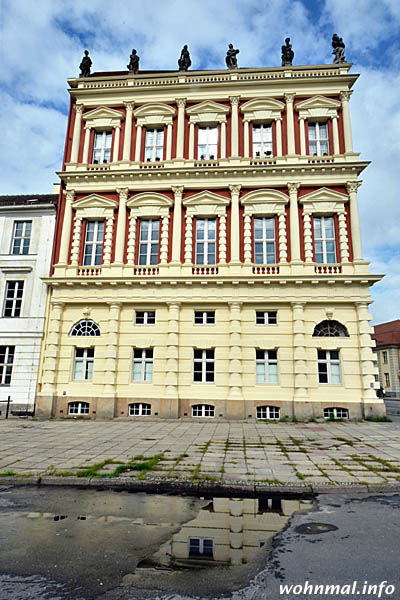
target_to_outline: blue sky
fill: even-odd
[[[133,46],[139,51],[142,69],[175,69],[182,45],[188,43],[192,59],[192,68],[223,68],[227,44],[231,42],[240,49],[239,66],[278,66],[280,62],[280,47],[285,37],[290,35],[295,53],[294,64],[319,64],[332,62],[330,39],[334,32],[342,36],[346,44],[346,57],[360,76],[350,103],[353,127],[354,149],[372,163],[362,175],[363,184],[359,191],[364,253],[374,273],[386,273],[386,278],[371,289],[374,302],[371,307],[375,323],[400,318],[400,203],[399,199],[400,131],[400,0],[320,0],[201,0],[157,0],[145,1],[99,0],[0,0],[0,75],[1,129],[3,136],[1,147],[1,194],[50,192],[61,164],[69,100],[66,79],[79,73],[78,67],[85,48],[90,49],[94,70],[125,70]]]

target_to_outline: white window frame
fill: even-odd
[[[205,404],[195,404],[197,405],[192,405],[192,417],[197,418],[214,418],[215,416],[215,408],[213,405]]]
[[[3,308],[3,312],[2,316],[5,318],[17,318],[21,316],[22,304],[24,288],[24,280],[7,280],[6,282]],[[7,303],[11,303],[11,314],[7,315],[5,314],[8,309]],[[11,294],[11,289],[10,284],[15,284],[14,289]],[[20,295],[17,294],[20,290]]]
[[[15,346],[2,345],[0,348],[0,356],[4,356],[4,359],[0,363],[0,386],[10,386],[11,384],[13,366],[14,362],[15,350]]]
[[[81,401],[77,401],[75,402],[69,402],[68,405],[68,415],[87,415],[89,414],[90,404],[86,402]]]
[[[215,324],[215,311],[194,311],[194,324],[197,325],[206,325]]]
[[[158,264],[159,260],[160,232],[160,219],[144,219],[140,221],[139,234],[139,241],[138,264],[142,266],[153,266]],[[147,236],[145,237],[141,237],[145,234],[143,224],[148,223]],[[153,232],[157,231],[158,227],[158,234],[157,238],[152,238]],[[153,246],[156,247],[157,253],[152,252]],[[153,262],[151,261],[153,256]]]
[[[217,222],[216,218],[210,218],[206,217],[204,218],[196,218],[196,226],[195,257],[195,265],[215,265],[217,260]],[[199,238],[200,223],[204,223],[204,229],[203,227],[204,239]],[[203,244],[203,252],[199,253],[199,245]],[[204,262],[199,262],[200,258],[199,257],[202,254]],[[215,225],[214,229],[208,225],[213,222]],[[215,260],[211,261],[213,255]],[[214,233],[214,238],[212,238],[212,233]],[[214,246],[214,252],[211,250]]]
[[[90,381],[93,379],[94,359],[94,347],[84,348],[75,347],[74,357],[73,372],[73,381]],[[77,365],[82,365],[81,370],[81,375],[83,376],[78,376],[77,369]],[[82,352],[82,356],[77,356],[77,354]]]
[[[325,153],[329,156],[329,130],[327,121],[321,122],[315,121],[317,122],[308,122],[308,132],[309,154],[311,156],[315,155],[319,156],[323,156]],[[315,139],[311,139],[310,132],[315,128]],[[322,130],[324,125],[326,128],[326,136],[324,135]],[[315,145],[315,151],[310,150],[312,145]]]
[[[256,325],[277,325],[277,311],[256,311]]]
[[[144,160],[152,162],[159,161],[163,161],[164,143],[164,128],[146,128],[145,137],[145,153]]]
[[[324,418],[329,420],[331,413],[335,419],[348,419],[349,417],[349,410],[345,408],[337,407],[328,407],[324,409]],[[343,411],[343,413],[341,412],[339,411]]]
[[[132,382],[152,382],[153,374],[153,370],[154,348],[133,348],[132,375]],[[139,365],[140,368],[138,373],[135,370],[135,365]]]
[[[276,349],[265,350],[263,349],[256,349],[256,384],[278,384],[278,357]]]
[[[315,262],[318,264],[334,264],[337,262],[336,243],[335,223],[334,216],[314,216],[313,220],[314,238],[314,244]],[[327,244],[333,242],[334,253],[334,261],[328,261],[328,255]],[[321,237],[317,238],[316,229],[316,222],[320,220]],[[330,227],[332,223],[333,237],[329,237],[326,232]],[[317,252],[317,244],[321,244],[322,252]],[[322,253],[322,261],[318,259],[318,254],[320,257]],[[332,252],[328,253],[332,255]]]
[[[154,325],[156,321],[156,312],[155,310],[153,311],[135,311],[135,324],[138,325]],[[138,322],[142,320],[144,321],[142,322]]]
[[[198,126],[198,159],[200,159],[203,155],[205,160],[210,160],[212,155],[216,160],[218,157],[218,146],[219,136],[218,125],[213,125],[209,126]],[[200,137],[204,137],[203,141],[201,141]],[[202,134],[204,131],[204,136]]]
[[[256,418],[262,420],[279,420],[280,418],[280,407],[278,407],[270,405],[264,405],[260,406],[256,406]],[[263,414],[261,413],[265,413],[265,417]]]
[[[93,164],[107,164],[111,162],[112,136],[112,131],[103,130],[105,131],[95,131],[94,143],[93,152]]]
[[[28,255],[30,246],[32,231],[32,221],[17,221],[19,220],[13,222],[13,233],[11,242],[10,253],[12,255]],[[22,224],[22,230],[20,235],[17,235],[17,229],[20,224]],[[27,228],[29,230],[27,233]],[[27,244],[25,243],[27,239]]]
[[[193,383],[215,383],[215,349],[211,348],[207,349],[199,349],[195,348],[193,356]],[[201,373],[201,380],[195,380],[195,373]],[[212,371],[208,370],[206,366],[210,364],[214,365]],[[195,365],[201,365],[201,370],[195,370]],[[212,379],[207,379],[207,374],[212,373]],[[208,353],[212,352],[212,358],[206,356],[208,351]],[[201,356],[196,358],[196,353],[201,353]]]
[[[130,403],[128,407],[128,416],[151,416],[151,404],[149,403]]]
[[[203,556],[206,558],[213,558],[214,554],[214,546],[213,539],[211,538],[206,538],[190,537],[188,541],[189,547],[189,557],[199,557]],[[198,541],[199,543],[199,552],[197,553],[191,553],[192,541]],[[204,551],[204,542],[211,542],[211,550],[212,550],[211,554],[205,554]]]
[[[341,385],[341,378],[340,355],[340,350],[329,350],[317,349],[318,373],[318,381],[320,385],[325,385],[329,384],[334,385]],[[320,379],[322,374],[324,374],[320,372],[320,365],[325,365],[325,363],[327,367],[326,371],[327,377],[327,382],[321,382]],[[332,351],[338,354],[338,358],[332,358],[331,355]],[[325,352],[325,358],[319,357],[320,352]],[[339,367],[333,370],[337,372],[333,372],[332,367]]]
[[[254,216],[254,264],[276,264],[276,244],[275,217],[260,217]],[[262,224],[261,229],[261,237],[256,237],[256,221],[261,221]],[[260,253],[256,251],[256,244],[262,244],[262,261],[259,260]],[[273,236],[269,238],[271,228],[267,226],[272,222],[273,228],[272,226]],[[271,246],[273,243],[273,252],[271,252]]]
[[[272,124],[261,124],[253,123],[252,128],[252,135],[253,157],[268,158],[273,156],[273,147],[272,128]],[[255,142],[255,131],[259,130],[260,132],[259,140]],[[257,152],[259,153],[257,157]]]
[[[104,239],[105,229],[105,220],[88,220],[86,223],[85,239],[83,257],[83,266],[98,266],[102,264],[103,258]],[[89,241],[89,233],[93,233],[93,239]],[[98,248],[101,248],[101,254],[97,253]],[[91,229],[93,224],[93,230]]]

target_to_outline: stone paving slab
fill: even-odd
[[[273,485],[296,485],[310,489],[317,485],[336,486],[367,486],[373,484],[396,486],[400,491],[400,422],[386,423],[323,423],[319,424],[255,423],[242,422],[228,423],[142,420],[86,421],[75,420],[61,421],[12,420],[0,421],[0,484],[12,476],[21,481],[29,477],[64,481],[84,479],[111,483],[116,478],[143,481],[161,480],[226,486],[228,482],[235,481],[242,486]]]

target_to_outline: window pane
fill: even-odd
[[[265,368],[263,363],[256,363],[256,383],[264,383],[265,381]]]
[[[77,361],[76,359],[74,367],[74,379],[78,380],[82,380],[84,378],[83,375],[83,362],[81,361]]]
[[[269,367],[269,382],[272,383],[278,383],[278,368],[277,364],[270,364]]]
[[[340,382],[340,365],[336,363],[332,364],[331,365],[331,379],[332,379],[331,383],[334,384],[339,384]]]

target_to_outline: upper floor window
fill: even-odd
[[[141,220],[140,225],[139,259],[139,265],[154,265],[158,264],[159,252],[159,243],[160,223],[159,218],[155,220]]]
[[[199,127],[198,132],[198,159],[210,159],[217,158],[218,148],[218,126],[208,126],[206,127]]]
[[[276,325],[277,323],[277,311],[256,311],[256,324],[261,325]]]
[[[215,324],[215,311],[195,311],[194,316],[194,323],[197,324]]]
[[[95,134],[94,146],[93,155],[93,163],[98,164],[109,163],[111,159],[112,133],[111,131],[96,131]]]
[[[314,327],[313,337],[349,337],[346,327],[337,321],[333,320],[324,320]]]
[[[254,220],[254,262],[257,264],[268,264],[276,262],[275,224],[275,218],[257,217]]]
[[[11,381],[13,363],[15,350],[15,346],[0,346],[0,385],[10,385]]]
[[[387,364],[388,360],[388,355],[387,351],[383,351],[382,353],[383,361],[384,364]]]
[[[309,153],[311,156],[315,155],[319,156],[328,155],[329,151],[328,127],[327,122],[316,122],[314,123],[308,123],[309,149]]]
[[[196,250],[195,263],[198,265],[209,265],[216,264],[216,219],[204,218],[196,219]]]
[[[336,262],[336,250],[335,233],[334,220],[333,216],[320,217],[314,216],[314,235],[315,257],[315,263],[326,263],[331,264]]]
[[[32,221],[15,221],[14,224],[12,241],[11,246],[11,254],[16,255],[24,255],[28,254],[30,245],[31,234],[32,226]]]
[[[154,129],[146,128],[145,149],[145,161],[159,161],[163,159],[164,137],[164,129]]]
[[[87,221],[84,251],[84,255],[83,264],[91,266],[100,265],[102,262],[104,235],[104,221]]]
[[[22,298],[23,294],[24,285],[24,281],[7,281],[6,283],[5,298],[3,310],[3,317],[19,317],[21,313]]]
[[[252,130],[253,152],[253,157],[261,157],[272,156],[273,151],[272,138],[272,125],[261,124],[255,125],[253,124]]]
[[[341,384],[340,373],[340,369],[339,350],[318,350],[318,367],[319,383],[337,384]]]
[[[94,353],[94,348],[76,348],[75,351],[74,368],[73,379],[78,381],[91,380],[93,375]]]
[[[72,336],[100,336],[101,332],[99,327],[94,321],[90,320],[81,320],[72,327],[70,334]]]
[[[144,325],[155,324],[155,311],[136,311],[135,316],[135,324]]]

